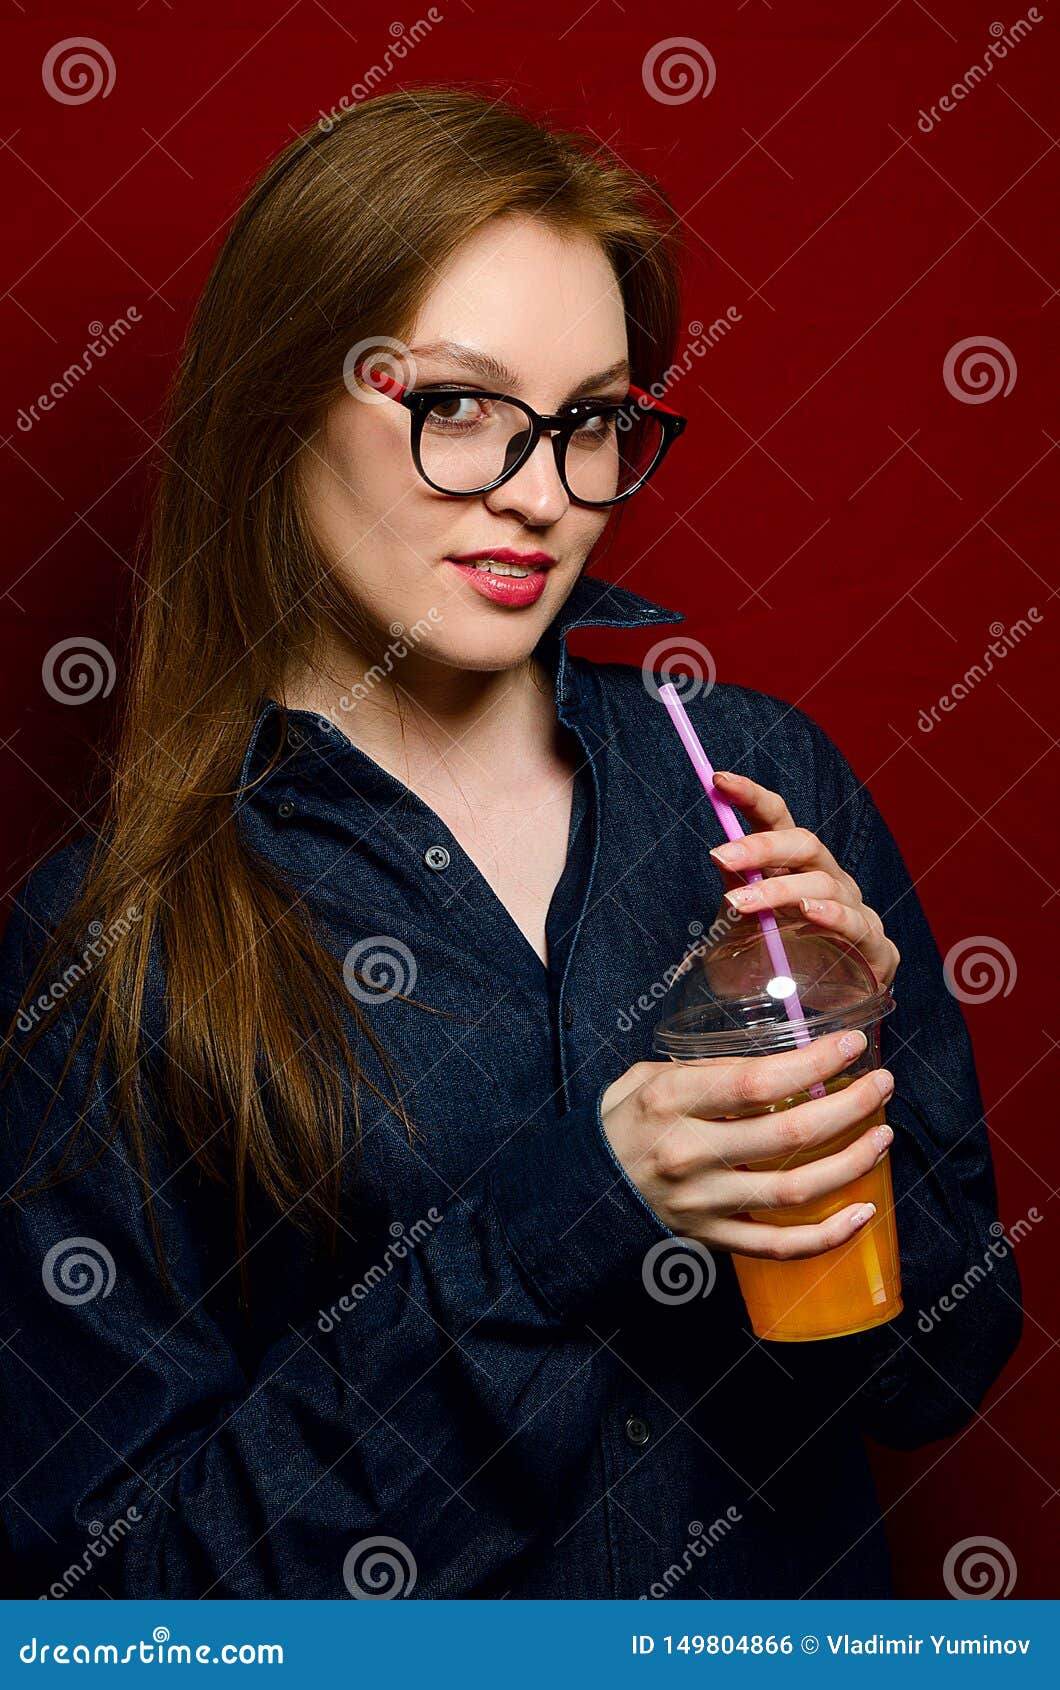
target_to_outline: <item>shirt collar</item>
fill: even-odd
[[[577,629],[600,626],[627,629],[684,622],[684,613],[664,606],[623,587],[583,572],[560,610],[541,636],[533,653],[553,678],[555,700],[561,720],[567,721],[580,700],[578,675],[566,646],[566,636]],[[260,707],[240,775],[241,790],[261,779],[280,747],[279,731],[284,713],[276,701],[266,697]],[[293,732],[294,750],[282,759],[286,768],[310,751],[315,760],[337,754],[350,742],[326,719],[298,709],[285,712]]]

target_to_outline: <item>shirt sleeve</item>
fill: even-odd
[[[154,1206],[173,1292],[162,1288],[139,1179],[111,1119],[114,1078],[105,1064],[88,1094],[87,1135],[95,1160],[87,1169],[19,1202],[0,1232],[4,1359],[0,1375],[2,1512],[30,1594],[39,1594],[84,1551],[102,1522],[109,1544],[98,1578],[113,1597],[346,1597],[352,1579],[412,1579],[416,1596],[504,1595],[506,1568],[535,1541],[566,1483],[587,1467],[598,1435],[605,1375],[599,1356],[615,1313],[640,1289],[644,1252],[671,1233],[628,1180],[606,1143],[597,1099],[518,1132],[483,1175],[357,1300],[347,1296],[327,1331],[314,1316],[280,1335],[252,1369],[215,1313],[197,1182],[180,1158],[150,1150]],[[85,1090],[92,1054],[88,1038],[60,1086],[74,1018],[53,1008],[45,1031],[14,1069],[1,1097],[0,1178],[9,1191],[54,1093],[57,1097],[36,1151],[35,1179],[54,1173]],[[5,1008],[13,1011],[32,919],[19,907],[9,924],[2,951]],[[110,1544],[112,1522],[127,1526]]]
[[[858,883],[865,903],[877,912],[901,956],[891,989],[897,1006],[881,1023],[881,1061],[895,1076],[895,1088],[884,1112],[896,1135],[890,1150],[904,1308],[894,1320],[860,1334],[784,1348],[805,1353],[792,1359],[834,1409],[843,1401],[869,1435],[889,1447],[913,1448],[966,1427],[1018,1343],[1022,1329],[1021,1285],[1012,1245],[998,1216],[998,1199],[985,1115],[965,1014],[946,982],[941,954],[899,848],[870,792],[820,726],[803,716],[813,743],[820,808],[817,832],[839,863]]]

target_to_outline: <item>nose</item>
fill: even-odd
[[[570,502],[559,476],[551,437],[543,434],[535,449],[517,473],[506,482],[483,496],[487,505],[496,514],[512,512],[528,525],[544,526],[559,520],[568,508]]]

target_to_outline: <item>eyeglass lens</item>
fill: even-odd
[[[528,417],[517,406],[475,394],[454,393],[439,400],[425,415],[420,442],[421,467],[430,481],[447,492],[474,492],[489,485],[511,468],[525,450],[530,433]],[[572,496],[590,502],[608,501],[636,483],[657,459],[665,437],[657,418],[634,407],[617,414],[613,403],[585,416],[569,438],[564,469]]]

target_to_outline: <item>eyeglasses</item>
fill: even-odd
[[[514,476],[530,457],[543,434],[550,436],[559,478],[569,497],[580,504],[603,509],[618,503],[645,486],[688,421],[632,383],[624,400],[579,400],[554,415],[543,415],[513,396],[453,386],[409,389],[365,360],[357,370],[375,391],[398,402],[411,413],[411,450],[418,473],[434,490],[458,498],[489,492]]]

